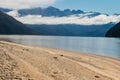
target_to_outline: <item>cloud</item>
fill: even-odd
[[[115,15],[111,15],[109,16],[102,14],[98,16],[92,17],[88,17],[89,13],[83,14],[77,15],[79,16],[74,15],[67,17],[44,17],[36,15],[28,15],[23,17],[19,17],[19,13],[18,15],[17,11],[14,11],[7,13],[23,23],[28,24],[73,24],[88,25],[98,25],[110,23],[110,22],[117,23],[120,21],[120,14],[119,16]]]
[[[0,7],[4,8],[17,9],[31,8],[36,7],[42,7],[49,6],[55,3],[55,0],[0,0]]]
[[[18,17],[19,17],[18,11],[16,10],[14,10],[9,12],[6,14],[10,15],[15,18]]]

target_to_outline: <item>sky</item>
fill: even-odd
[[[120,0],[0,0],[0,8],[7,8],[12,9],[14,10],[7,13],[8,14],[12,16],[16,19],[26,24],[74,24],[91,25],[96,25],[107,24],[111,22],[116,23],[118,23],[120,20],[120,15],[112,15],[115,13],[120,13],[120,9],[119,3],[120,5]],[[65,9],[79,9],[84,11],[87,13],[80,14],[76,16],[76,15],[67,16],[63,17],[54,17],[56,16],[48,17],[44,17],[40,15],[31,15],[23,16],[19,16],[19,14],[17,10],[20,9],[31,8],[42,7],[44,8],[49,6],[53,6],[62,10]],[[97,12],[109,14],[109,16],[102,14],[98,16],[93,17],[89,17],[89,13],[86,12],[90,12],[90,11],[95,12]]]
[[[105,13],[109,14],[120,13],[120,8],[119,3],[120,5],[120,0],[0,0],[0,7],[7,8],[17,9],[26,8],[42,7],[52,6],[62,9],[67,9],[65,8],[74,9],[79,9],[87,12],[91,11]]]
[[[0,0],[0,7],[3,8],[16,9],[21,9],[30,8],[41,7],[45,7],[55,4],[56,0]]]
[[[105,13],[109,14],[120,13],[120,0],[60,0],[56,1],[56,3],[54,5],[54,6],[59,8],[62,9],[68,8],[73,9],[80,9],[87,12],[90,11],[98,12]]]

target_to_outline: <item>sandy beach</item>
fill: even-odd
[[[0,80],[120,80],[120,60],[107,57],[90,54],[84,53],[79,53],[67,51],[41,47],[24,45],[10,42],[2,41],[0,41]]]

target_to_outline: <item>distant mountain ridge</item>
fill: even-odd
[[[20,22],[16,20],[12,17],[0,11],[0,34],[20,34],[29,35],[27,34],[31,35],[36,34],[38,33],[33,30],[27,27],[23,24]]]
[[[29,25],[31,24],[27,25],[27,26],[38,32],[42,35],[57,36],[76,36],[91,37],[105,37],[106,32],[115,24],[110,23],[110,24],[101,25],[97,25],[85,26],[86,25],[82,26],[84,25],[69,24],[54,25],[45,25],[47,24],[39,25]]]
[[[85,13],[81,10],[74,10],[66,9],[62,11],[60,9],[50,6],[51,7],[43,8],[38,8],[28,9],[24,9],[18,10],[18,12],[21,16],[30,15],[35,15],[48,16],[49,17],[50,16],[54,16],[58,17],[67,16],[75,14],[78,14]]]
[[[0,8],[0,11],[3,12],[8,12],[12,11],[12,9],[2,8]]]
[[[51,7],[43,8],[39,8],[41,7],[36,8],[26,9],[19,9],[18,12],[20,16],[33,15],[40,15],[44,17],[44,16],[49,17],[53,16],[57,17],[61,17],[73,15],[75,15],[87,13],[83,11],[78,9],[79,10],[75,10],[67,9],[61,10],[57,8],[50,6]],[[91,17],[92,17],[100,15],[102,13],[96,12],[86,12],[88,13],[92,13],[88,16]],[[0,8],[0,11],[4,12],[8,12],[13,10],[9,9]]]

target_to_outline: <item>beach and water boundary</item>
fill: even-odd
[[[2,41],[0,41],[0,57],[1,55],[0,64],[0,72],[1,74],[0,79],[3,80],[13,79],[28,80],[118,80],[120,79],[119,74],[120,76],[120,61],[117,59],[110,58],[102,56],[94,55],[95,54],[79,53],[73,52],[55,49],[42,47],[33,46],[23,45],[17,43]]]

